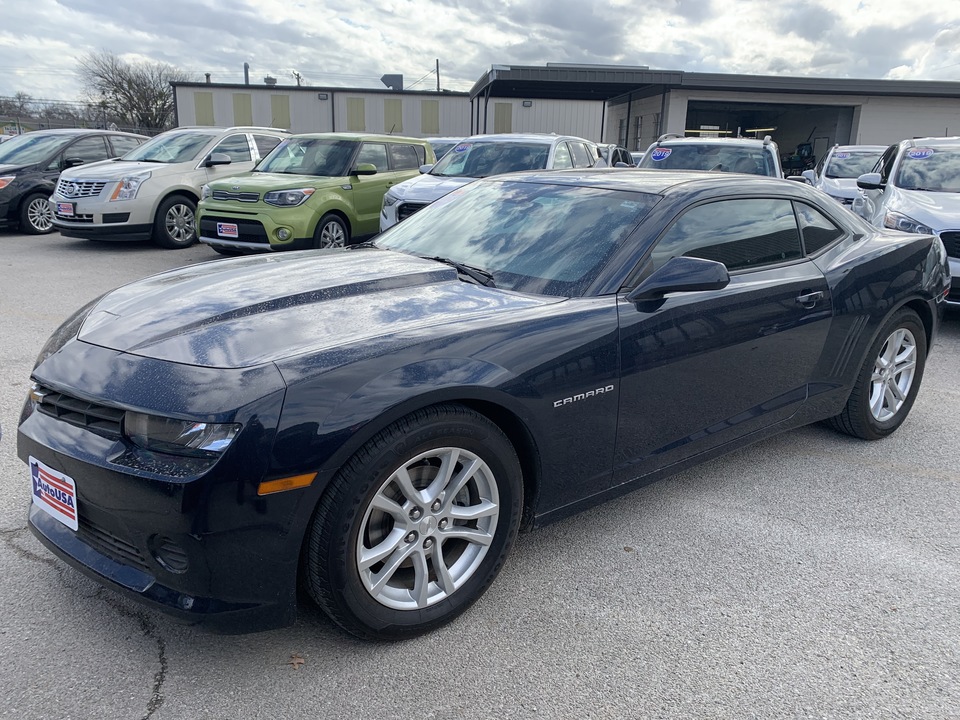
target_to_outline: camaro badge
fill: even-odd
[[[553,403],[553,407],[557,408],[567,404],[570,404],[606,393],[612,392],[615,389],[613,384],[607,386],[593,389],[584,393],[580,393],[573,396],[558,400]]]

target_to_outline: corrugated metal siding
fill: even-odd
[[[523,107],[523,99],[498,99],[489,103],[486,125],[481,118],[480,126],[475,132],[498,132],[496,118],[497,106],[508,105],[512,108],[511,123],[512,132],[542,132],[572,135],[596,141],[601,140],[604,105],[603,101],[575,101],[540,99],[532,99],[530,107]]]

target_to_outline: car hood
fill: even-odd
[[[904,214],[921,223],[928,226],[937,232],[960,229],[960,193],[935,192],[908,190],[888,185],[886,192],[893,192],[886,205],[886,209]]]
[[[115,161],[107,160],[68,169],[62,175],[63,179],[71,180],[75,179],[90,180],[115,180],[126,176],[148,171],[155,175],[171,168],[182,169],[185,163],[176,163],[172,164],[151,162],[133,161]]]
[[[442,333],[472,317],[511,312],[562,300],[562,298],[523,295],[461,282],[454,269],[439,263],[390,251],[370,249],[295,252],[215,261],[164,273],[121,287],[101,299],[83,323],[78,339],[108,349],[189,365],[223,368],[250,367],[302,354],[361,344],[370,349],[372,340],[394,334],[411,332]]]
[[[819,187],[822,191],[834,197],[849,199],[855,198],[858,193],[858,188],[856,184],[857,178],[836,178],[822,177]]]
[[[0,164],[0,176],[7,175],[16,175],[37,169],[37,164],[27,165],[5,164]]]
[[[211,189],[245,192],[249,191],[261,193],[277,190],[306,187],[318,188],[331,187],[338,187],[351,182],[350,177],[339,177],[260,172],[256,172],[248,174],[220,179],[208,183]]]
[[[478,178],[468,177],[445,177],[433,175],[426,173],[399,183],[390,190],[391,194],[405,201],[430,203],[467,184],[473,182]]]

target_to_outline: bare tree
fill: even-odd
[[[0,115],[13,116],[29,116],[32,111],[32,99],[30,95],[20,91],[13,96],[0,98]]]
[[[118,121],[120,125],[148,129],[164,129],[173,123],[173,95],[169,82],[174,81],[194,81],[195,77],[168,64],[144,62],[129,63],[107,51],[87,55],[79,61],[78,72],[87,95],[87,101],[101,109],[104,117],[108,115]]]

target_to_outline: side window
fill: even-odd
[[[140,145],[142,141],[137,138],[122,136],[111,136],[109,140],[113,148],[112,156],[123,156]]]
[[[714,202],[694,207],[678,218],[662,237],[654,249],[652,256],[654,270],[660,267],[670,258],[680,256],[703,258],[723,263],[731,271],[771,265],[800,258],[802,254],[800,236],[791,201],[784,199],[738,199]]]
[[[800,225],[804,248],[807,255],[812,255],[844,236],[846,233],[835,225],[831,220],[818,210],[808,205],[801,203],[795,203],[796,210]]]
[[[583,143],[577,142],[570,142],[569,144],[573,157],[574,166],[578,168],[583,167],[592,167],[596,162],[598,158],[590,155],[587,148]]]
[[[386,147],[383,143],[363,143],[357,157],[356,165],[365,164],[374,164],[379,172],[383,172],[389,169]]]
[[[398,170],[417,169],[422,163],[420,162],[413,145],[389,143],[388,146],[390,156],[391,166],[393,170]]]
[[[881,182],[886,183],[889,178],[898,153],[899,145],[891,145],[883,154],[875,167],[873,171],[881,173]]]
[[[55,161],[54,166],[66,167],[66,160],[79,159],[84,164],[108,159],[112,156],[110,152],[103,136],[95,136],[93,137],[81,138],[65,149],[62,155],[63,161]]]
[[[566,143],[561,142],[555,148],[553,169],[566,169],[573,168],[573,161],[569,150]]]
[[[235,162],[252,161],[248,140],[245,134],[235,134],[227,137],[220,141],[213,149],[210,153],[225,153]]]
[[[259,155],[262,158],[268,154],[281,142],[281,138],[272,136],[253,134],[253,139]]]

